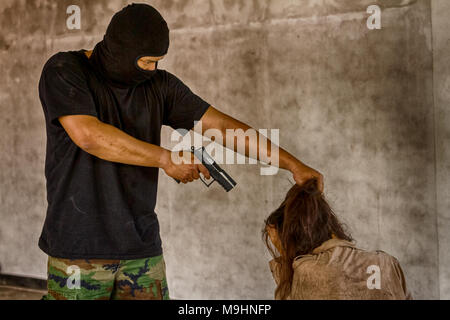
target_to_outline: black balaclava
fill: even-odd
[[[141,57],[148,56],[159,57],[167,54],[169,46],[169,30],[166,22],[157,10],[151,6],[146,4],[136,4],[132,3],[114,15],[109,25],[103,40],[97,44],[90,59],[94,68],[97,70],[105,81],[111,84],[122,87],[133,87],[151,78],[157,71],[146,71],[138,67],[137,62]]]

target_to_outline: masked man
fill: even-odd
[[[202,133],[213,128],[220,130],[224,136],[227,129],[242,129],[246,132],[250,127],[218,111],[192,92],[184,83],[171,73],[157,69],[158,62],[167,54],[169,46],[169,29],[164,19],[153,7],[143,4],[131,4],[116,14],[112,19],[103,40],[91,51],[62,52],[51,57],[44,67],[39,85],[40,97],[46,121],[47,141],[45,174],[47,181],[48,208],[39,246],[48,256],[48,294],[43,299],[168,299],[169,295],[157,216],[155,212],[159,167],[169,176],[186,183],[199,179],[199,172],[209,179],[209,173],[202,164],[178,164],[170,151],[160,147],[160,133],[162,124],[177,129],[192,130],[196,121],[202,120]],[[298,185],[313,177],[323,179],[321,175],[280,148],[279,153],[279,166],[292,172]],[[247,145],[245,155],[249,156],[249,149],[258,145]]]

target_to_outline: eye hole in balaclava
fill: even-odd
[[[146,57],[145,55],[141,57],[136,58],[135,65],[138,70],[145,73],[145,74],[149,75],[150,79],[154,74],[156,74],[158,67],[158,61],[155,62],[155,66],[154,70],[146,70],[140,67],[139,65],[139,61],[142,57]]]
[[[107,82],[124,87],[128,87],[135,86],[145,81],[150,79],[156,74],[157,70],[149,71],[140,68],[137,63],[140,58],[147,56],[157,57],[166,55],[169,47],[169,29],[166,22],[157,10],[150,5],[142,4],[131,4],[126,7],[114,15],[109,25],[103,40],[95,46],[91,59],[94,67]]]

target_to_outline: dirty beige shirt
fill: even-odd
[[[397,259],[382,251],[370,252],[356,248],[351,242],[337,239],[330,239],[314,250],[312,254],[297,257],[293,264],[294,273],[291,293],[287,300],[374,300],[413,299],[407,289],[404,275]],[[279,263],[274,260],[270,261],[270,267],[276,283],[279,284]],[[278,300],[281,297],[274,297]]]

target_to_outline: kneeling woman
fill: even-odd
[[[316,180],[311,180],[301,187],[296,185],[291,188],[281,206],[266,219],[263,235],[265,241],[274,258],[270,263],[271,270],[277,285],[275,293],[275,299],[299,300],[320,300],[324,299],[339,300],[345,299],[358,300],[372,300],[411,299],[401,267],[397,259],[382,251],[370,252],[356,248],[351,237],[344,229],[316,185]]]

